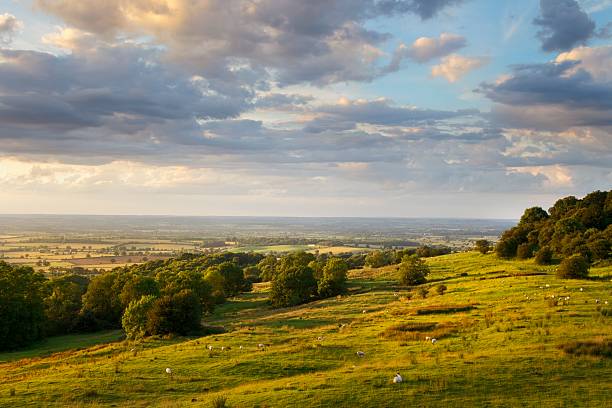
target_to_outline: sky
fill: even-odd
[[[559,197],[610,189],[612,182],[612,0],[3,0],[0,4],[0,213],[421,217],[517,218],[527,206],[549,207]]]

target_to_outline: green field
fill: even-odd
[[[296,407],[507,406],[532,406],[543,407],[578,406],[606,407],[612,400],[612,361],[609,347],[606,356],[568,354],[558,347],[577,341],[592,341],[596,350],[604,350],[603,344],[612,339],[612,313],[604,314],[612,308],[612,279],[612,267],[592,268],[590,280],[560,280],[554,277],[554,267],[538,267],[530,261],[501,261],[493,255],[462,253],[427,259],[432,270],[429,296],[423,299],[414,290],[397,287],[395,267],[351,271],[349,295],[276,311],[267,305],[268,284],[256,285],[254,292],[230,300],[205,319],[205,324],[224,327],[228,332],[200,338],[152,339],[139,343],[117,342],[49,355],[60,344],[72,347],[87,347],[95,343],[115,340],[118,332],[50,339],[36,348],[18,353],[0,354],[0,406],[89,406],[146,407],[212,406],[213,398],[225,396],[229,407]],[[390,382],[397,370],[405,377],[401,385]],[[433,288],[442,283],[449,288],[440,296]],[[438,338],[436,345],[424,339],[429,336]],[[552,300],[552,296],[564,298],[562,304]],[[173,370],[172,378],[164,372],[168,366]],[[362,359],[356,355],[357,350],[366,353]]]

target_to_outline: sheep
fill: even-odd
[[[366,354],[362,351],[357,351],[357,353],[356,353],[358,357],[363,358],[365,355]]]
[[[243,348],[242,344],[240,347],[239,345],[239,349],[242,350]]]
[[[607,300],[603,303],[606,305],[608,305],[608,301]]]
[[[171,380],[173,377],[173,371],[169,367],[165,369],[166,374],[168,375]]]
[[[600,302],[599,298],[598,300],[597,298],[595,301],[596,304],[599,304]]]
[[[368,313],[367,312],[365,309],[361,312],[364,314]]]
[[[397,384],[402,382],[403,380],[403,379],[399,372],[397,372],[393,379],[393,383]]]
[[[320,336],[316,339],[319,341],[323,341],[324,339],[324,337],[322,336]]]
[[[430,336],[426,336],[425,339],[426,341],[430,341],[431,339],[431,337]]]
[[[264,350],[265,349],[265,345],[260,343],[257,347],[260,349]]]
[[[432,338],[431,341],[432,344],[434,344],[438,341],[437,340],[436,338]]]
[[[581,291],[579,292],[583,292],[583,288],[578,289]]]
[[[212,345],[208,345],[207,348],[210,352],[211,351],[213,350],[213,346]]]
[[[551,286],[548,284],[545,285],[547,288]]]
[[[221,349],[221,351],[225,351],[225,346],[222,346]]]

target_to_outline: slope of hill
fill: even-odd
[[[432,270],[427,298],[419,297],[416,290],[397,287],[394,267],[351,271],[350,295],[286,309],[271,309],[267,304],[267,285],[259,284],[255,291],[228,301],[205,320],[208,325],[225,327],[226,333],[197,338],[151,339],[141,343],[119,342],[0,363],[0,406],[86,406],[91,405],[138,406],[211,406],[213,399],[226,396],[228,407],[399,406],[605,406],[612,398],[612,277],[612,266],[591,269],[591,280],[560,280],[554,276],[554,266],[539,266],[530,261],[501,260],[492,255],[465,253],[426,259]],[[392,384],[393,374],[400,371],[405,382]],[[446,285],[446,293],[438,295],[436,285]],[[435,344],[425,338],[436,337]]]

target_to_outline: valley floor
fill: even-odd
[[[254,292],[230,300],[205,320],[207,325],[223,326],[228,332],[199,338],[151,339],[143,342],[79,343],[79,335],[65,340],[83,348],[52,353],[53,346],[16,354],[0,354],[0,406],[89,406],[148,407],[212,406],[213,399],[225,396],[230,407],[321,407],[536,406],[540,407],[583,406],[603,407],[612,405],[612,360],[609,343],[612,337],[612,309],[612,267],[592,268],[590,280],[558,280],[554,275],[554,267],[540,267],[529,261],[503,261],[492,255],[465,253],[426,259],[432,270],[427,298],[420,298],[414,290],[397,286],[395,267],[350,272],[351,294],[289,309],[273,310],[267,304],[267,284],[257,284]],[[593,342],[591,349],[609,354],[602,356],[568,354],[559,347],[575,342]],[[392,378],[399,370],[405,382],[393,385]],[[442,283],[448,288],[445,294],[437,294],[435,287]],[[110,340],[118,333],[101,334]],[[166,374],[165,368],[172,368],[172,378]],[[425,337],[437,337],[435,345]]]

